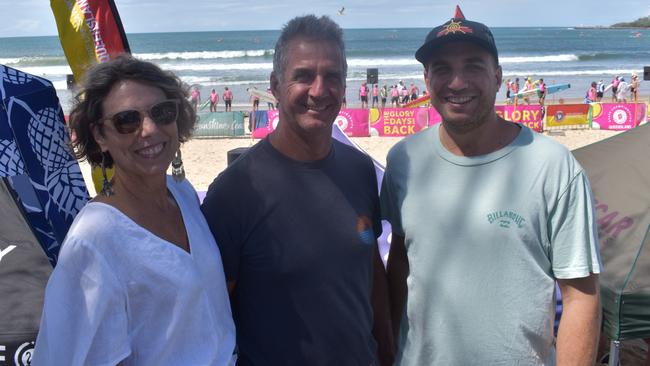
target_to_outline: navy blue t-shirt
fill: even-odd
[[[369,365],[375,363],[377,346],[372,334],[372,312],[370,298],[372,283],[372,252],[381,230],[375,173],[370,157],[335,140],[329,155],[321,161],[299,162],[282,155],[266,140],[262,140],[216,178],[209,188],[202,209],[220,248],[227,281],[236,283],[232,299],[239,353],[238,365]]]

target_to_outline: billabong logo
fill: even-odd
[[[449,34],[460,33],[473,33],[473,32],[472,28],[464,26],[461,25],[461,21],[455,22],[452,19],[445,27],[445,29],[437,33],[437,37],[440,37],[445,36]]]
[[[518,228],[522,228],[526,220],[522,216],[517,213],[513,211],[507,210],[497,211],[488,214],[487,219],[490,224],[497,224],[501,227],[506,228],[511,228],[514,224]]]

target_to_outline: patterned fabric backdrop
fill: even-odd
[[[21,205],[28,221],[53,266],[56,264],[59,248],[75,216],[88,200],[89,196],[78,164],[68,147],[69,137],[57,95],[50,81],[0,65],[0,170],[0,177],[8,177]]]

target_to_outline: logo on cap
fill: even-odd
[[[443,30],[437,33],[437,37],[440,37],[445,36],[449,34],[454,34],[459,32],[464,34],[469,33],[473,33],[473,29],[469,27],[463,26],[462,26],[460,21],[456,22],[453,21],[455,20],[450,20],[449,24],[445,25]]]

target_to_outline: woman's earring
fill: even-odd
[[[182,181],[185,177],[185,171],[184,171],[182,159],[180,147],[179,147],[172,161],[172,176],[176,182],[178,182]]]
[[[107,178],[106,165],[106,161],[107,153],[103,152],[102,153],[101,170],[103,179],[102,184],[102,188],[100,194],[106,197],[109,197],[115,194],[112,188],[112,182]]]

